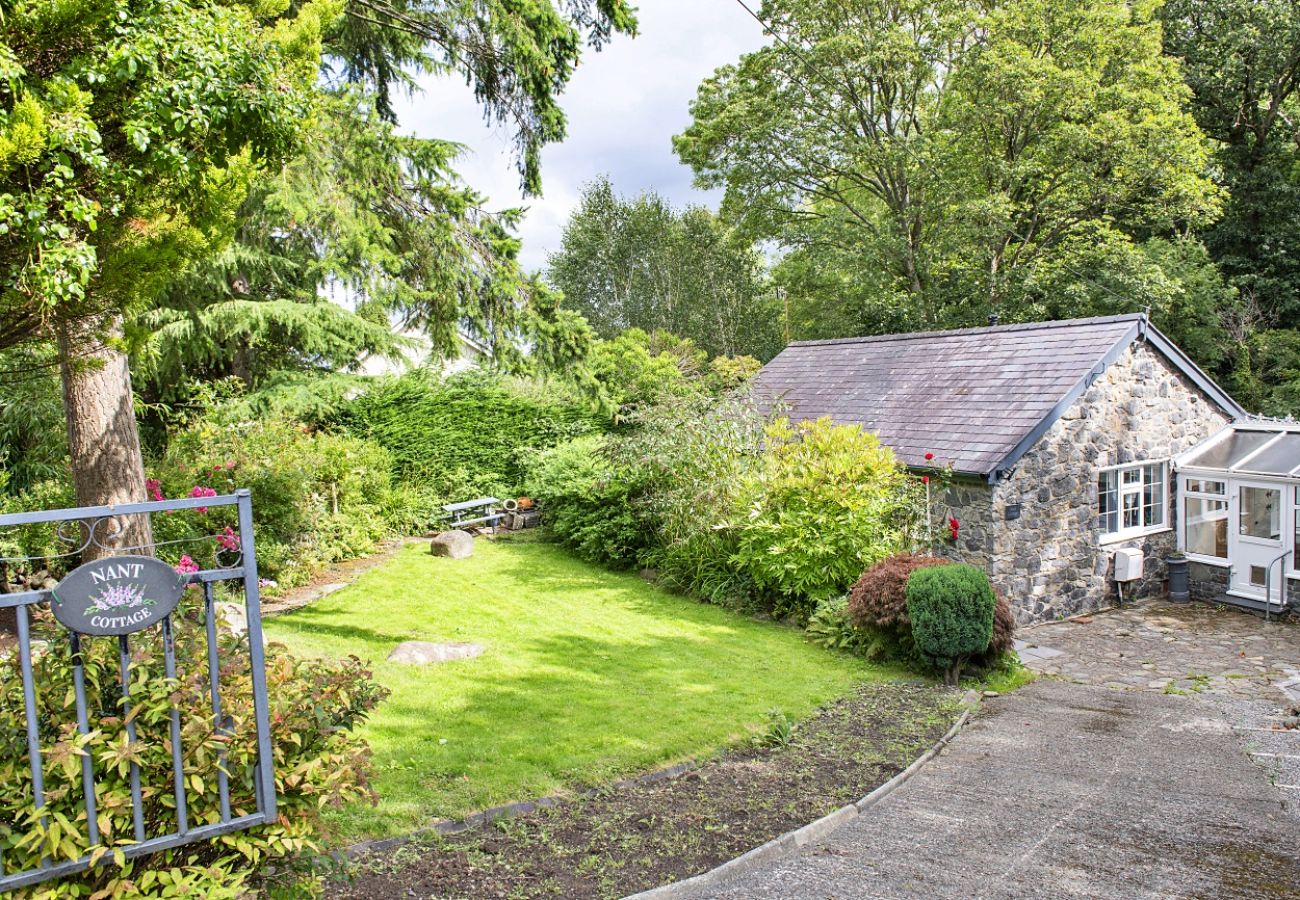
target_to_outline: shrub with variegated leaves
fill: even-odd
[[[131,637],[131,711],[138,739],[129,741],[120,703],[118,644],[115,638],[84,638],[82,644],[90,719],[89,735],[77,733],[69,634],[43,608],[34,609],[34,672],[45,783],[45,825],[34,805],[26,739],[23,694],[17,654],[10,649],[0,662],[0,846],[7,871],[37,866],[43,856],[59,863],[92,852],[99,864],[89,872],[27,890],[26,897],[100,899],[141,896],[238,897],[267,861],[318,851],[323,833],[320,811],[328,805],[371,797],[366,774],[370,751],[354,730],[385,695],[359,660],[331,661],[296,659],[276,644],[267,648],[267,677],[278,808],[276,823],[126,861],[120,851],[133,842],[130,763],[140,766],[147,837],[176,831],[169,735],[171,709],[180,710],[184,775],[190,828],[219,821],[218,772],[227,773],[233,816],[254,812],[256,749],[248,639],[219,628],[220,690],[224,720],[220,729],[212,718],[207,670],[207,646],[198,592],[191,592],[174,615],[178,678],[165,678],[160,629],[154,628]],[[94,763],[100,845],[90,846],[82,786],[82,759],[88,754]]]

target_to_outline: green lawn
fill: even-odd
[[[364,731],[374,750],[379,807],[354,806],[332,815],[344,840],[406,833],[436,819],[557,792],[567,786],[594,784],[716,750],[758,728],[772,707],[796,717],[849,690],[859,679],[884,677],[882,669],[808,645],[800,632],[673,596],[630,574],[612,574],[578,561],[553,544],[479,541],[470,560],[432,558],[424,545],[408,545],[394,560],[363,575],[355,584],[306,608],[268,621],[267,635],[303,654],[333,657],[354,654],[373,662],[376,679],[393,691]],[[394,644],[410,639],[482,642],[489,648],[483,656],[429,667],[410,667],[385,661]]]

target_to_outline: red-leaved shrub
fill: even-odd
[[[914,570],[937,565],[947,565],[950,561],[937,557],[903,553],[886,558],[866,570],[849,591],[848,616],[856,627],[893,630],[898,628],[910,630],[906,601],[906,586],[908,578]]]
[[[850,590],[846,612],[849,620],[855,626],[882,640],[877,646],[880,654],[910,656],[913,651],[911,625],[906,603],[906,585],[911,574],[919,569],[951,564],[950,560],[933,556],[904,553],[886,558],[865,571]],[[996,603],[994,611],[993,636],[988,649],[970,660],[977,666],[990,665],[1003,653],[1012,649],[1015,627],[1014,616],[1006,599],[995,589]]]

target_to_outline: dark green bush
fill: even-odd
[[[338,422],[351,434],[375,441],[392,455],[396,472],[404,483],[416,483],[454,502],[483,494],[509,496],[518,490],[523,480],[523,461],[530,451],[548,448],[578,436],[599,430],[599,422],[592,412],[576,403],[553,400],[485,372],[467,372],[440,380],[426,372],[416,372],[382,382],[346,405]]]
[[[641,514],[638,496],[643,486],[640,474],[615,464],[604,453],[604,436],[588,435],[534,454],[525,461],[524,492],[542,504],[544,520],[560,541],[585,560],[617,568],[627,568],[636,564],[649,543],[651,532]]]
[[[923,568],[952,565],[951,561],[939,557],[904,553],[889,557],[867,569],[850,591],[846,612],[853,626],[859,631],[866,656],[873,658],[891,658],[903,661],[918,661],[907,604],[907,584],[912,573]],[[1006,600],[995,590],[996,601],[992,641],[985,652],[972,657],[968,662],[983,669],[996,663],[1001,655],[1012,648],[1015,628],[1014,616]]]
[[[977,567],[962,564],[921,568],[909,575],[906,591],[907,608],[916,650],[926,663],[943,671],[947,684],[957,684],[962,664],[970,657],[985,653],[992,642],[996,599],[986,574]]]

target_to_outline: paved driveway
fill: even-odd
[[[1030,630],[1025,638],[1060,655],[1046,654],[1035,665],[1058,673],[1008,696],[991,699],[947,751],[870,812],[803,852],[698,894],[702,897],[753,898],[1177,898],[1300,898],[1300,817],[1286,807],[1297,792],[1274,786],[1270,762],[1300,748],[1289,698],[1275,685],[1300,665],[1300,631],[1291,626],[1269,627],[1243,614],[1147,607],[1135,612]],[[1243,656],[1237,640],[1268,649]]]

